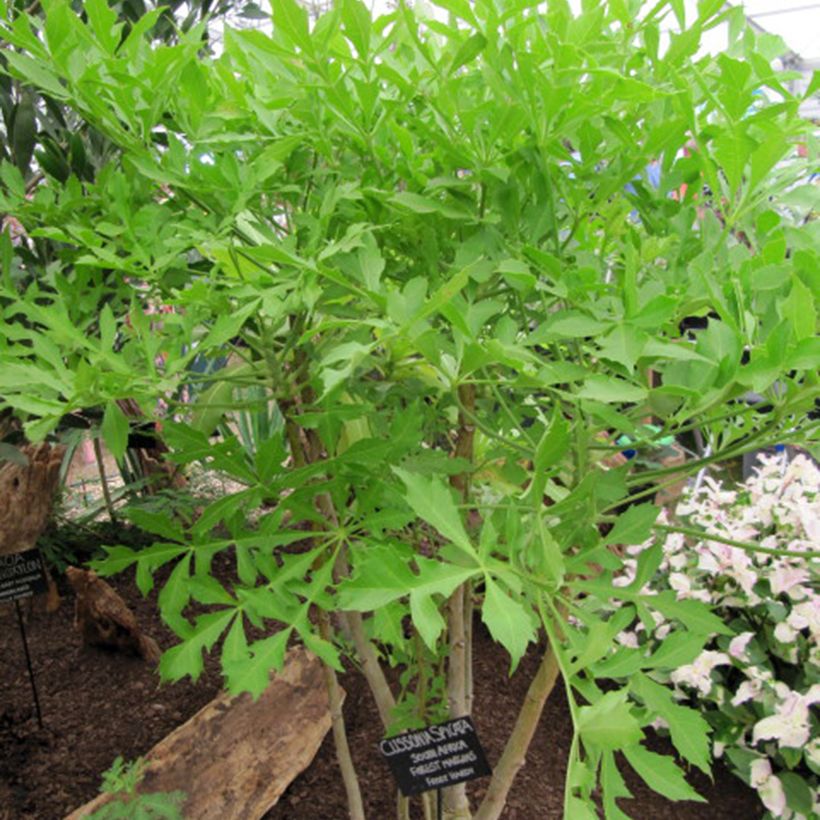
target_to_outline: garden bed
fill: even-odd
[[[41,600],[23,605],[46,729],[37,729],[14,610],[10,604],[0,607],[0,789],[0,820],[59,818],[96,795],[102,774],[118,754],[130,760],[146,753],[152,746],[206,704],[219,690],[221,678],[216,659],[208,659],[200,681],[160,686],[155,672],[140,660],[83,646],[73,626],[73,601],[67,591],[59,612],[45,614]],[[556,689],[546,707],[525,766],[516,779],[504,817],[522,820],[561,818],[564,774],[572,730],[562,690]],[[491,763],[496,762],[536,664],[536,656],[529,654],[512,680],[507,677],[509,658],[476,621],[476,724]],[[708,820],[734,817],[753,818],[761,815],[756,794],[717,765],[714,784],[695,772],[691,779],[708,803],[672,803],[647,789],[636,777],[627,778],[636,800],[623,802],[622,807],[635,818]],[[367,817],[383,819],[395,815],[392,781],[375,747],[380,735],[377,716],[363,678],[355,673],[341,678],[347,693],[345,709],[353,755],[361,777]],[[342,784],[335,764],[332,737],[328,735],[312,765],[296,780],[266,817],[273,819],[341,820],[348,815]],[[111,581],[137,615],[142,625],[166,648],[175,641],[159,619],[154,598],[143,599],[127,574]],[[479,796],[487,781],[473,783],[474,795]],[[669,752],[667,743],[659,738],[652,745]],[[221,561],[221,572],[227,572],[227,561]]]

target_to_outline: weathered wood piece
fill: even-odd
[[[157,664],[162,654],[155,640],[141,630],[135,616],[119,594],[93,571],[68,566],[66,576],[76,594],[75,627],[81,632],[85,645],[101,646],[138,655],[150,663]]]
[[[267,689],[255,704],[247,693],[237,697],[221,694],[146,754],[146,774],[137,790],[144,793],[183,791],[188,795],[181,813],[192,820],[257,820],[276,802],[287,787],[311,762],[331,724],[327,693],[320,660],[301,648],[289,651],[283,670],[273,677]],[[67,816],[64,820],[77,820],[87,817],[112,799],[110,795],[102,795]]]
[[[65,450],[64,446],[43,443],[36,445],[27,444],[19,449],[29,462],[26,466],[12,462],[0,463],[0,555],[24,551],[34,547],[51,514],[54,496],[59,480],[59,472]]]

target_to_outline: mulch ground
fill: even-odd
[[[219,691],[220,677],[216,658],[210,658],[198,683],[160,684],[155,672],[138,659],[83,646],[73,627],[73,600],[68,589],[57,613],[45,614],[42,599],[22,603],[45,724],[44,730],[38,730],[13,604],[0,605],[0,820],[56,820],[96,795],[102,774],[119,754],[129,761],[148,752],[152,746],[211,700]],[[541,720],[525,765],[515,781],[504,820],[549,820],[561,818],[566,757],[571,739],[571,725],[563,693],[556,688]],[[525,658],[512,680],[507,675],[508,659],[476,622],[476,698],[474,720],[491,764],[498,760],[504,741],[538,662],[536,655]],[[707,803],[672,803],[651,792],[636,778],[626,775],[635,800],[622,802],[622,808],[637,820],[751,820],[762,815],[755,794],[718,765],[713,783],[695,771],[690,779]],[[351,673],[341,679],[348,694],[344,708],[353,756],[359,773],[368,819],[379,820],[395,817],[395,790],[389,773],[376,748],[380,735],[378,720],[370,695],[359,676]],[[270,820],[343,820],[347,815],[343,788],[335,764],[332,739],[329,733],[313,763],[290,787],[266,817]],[[175,639],[158,619],[155,595],[143,600],[127,573],[112,581],[149,633],[166,649]],[[479,799],[488,781],[471,783],[470,794]],[[669,751],[665,740],[654,740],[656,750]]]

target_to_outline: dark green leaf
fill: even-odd
[[[117,460],[122,460],[127,448],[129,432],[129,423],[126,417],[115,401],[110,401],[106,404],[101,427],[101,432],[106,445]]]
[[[639,745],[624,747],[623,752],[630,765],[653,790],[673,801],[686,800],[701,802],[706,802],[686,781],[682,772],[671,757],[654,753]]]

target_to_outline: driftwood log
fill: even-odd
[[[66,576],[76,594],[75,627],[81,632],[85,645],[99,646],[139,655],[149,663],[158,664],[161,652],[155,640],[141,630],[135,616],[118,593],[93,571],[68,566]]]
[[[15,553],[31,549],[44,529],[52,512],[54,496],[58,485],[60,468],[65,450],[64,446],[43,443],[36,445],[26,444],[19,449],[29,462],[26,466],[11,462],[0,463],[0,555]]]
[[[302,648],[290,650],[282,671],[273,677],[267,689],[255,703],[247,693],[233,698],[223,693],[154,747],[146,756],[145,775],[138,788],[142,794],[181,791],[188,795],[182,809],[183,816],[192,820],[258,820],[273,805],[296,776],[310,764],[331,724],[328,700],[321,662]],[[112,795],[103,794],[67,816],[66,820],[85,818],[112,800]]]
[[[0,556],[25,551],[34,547],[51,516],[65,447],[44,442],[38,445],[26,444],[19,448],[28,461],[26,466],[12,462],[0,463]],[[53,612],[59,608],[60,597],[55,583],[49,571],[46,575],[48,585],[46,611]]]

